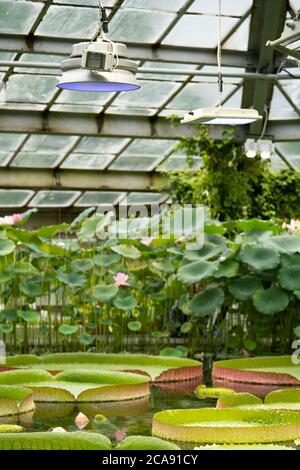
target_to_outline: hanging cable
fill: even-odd
[[[223,84],[224,84],[223,80],[222,67],[222,19],[221,14],[222,16],[222,7],[221,0],[219,0],[219,4],[218,23],[218,41],[217,52],[218,74],[218,82],[219,92],[220,96],[218,105],[221,106],[222,97],[223,91]]]

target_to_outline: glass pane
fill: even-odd
[[[186,46],[190,47],[213,48],[217,47],[218,35],[218,19],[216,16],[200,15],[184,15],[174,27],[164,40],[163,44],[174,46]],[[222,34],[224,38],[239,20],[227,17],[222,19]]]
[[[112,93],[82,92],[77,92],[67,90],[63,90],[56,101],[56,103],[62,104],[83,105],[81,104],[90,105],[103,105],[115,95]]]
[[[3,33],[9,33],[24,34],[29,33],[30,29],[42,8],[43,8],[43,3],[32,2],[26,1],[1,0],[0,5],[0,31]]]
[[[250,31],[250,17],[248,17],[242,24],[234,33],[225,43],[223,46],[223,49],[244,51],[248,50],[249,37]]]
[[[115,155],[101,155],[89,154],[73,153],[68,156],[66,160],[62,163],[61,168],[67,169],[98,170],[102,170],[106,168],[109,164],[115,157]]]
[[[300,141],[298,142],[284,142],[276,143],[276,147],[282,155],[288,159],[291,163],[295,163],[293,162],[298,160],[300,157]]]
[[[178,143],[177,141],[171,140],[147,139],[135,139],[126,149],[121,156],[139,156],[143,155],[158,156],[164,156],[168,154]]]
[[[29,205],[31,207],[49,207],[47,208],[56,207],[68,207],[72,205],[75,201],[82,193],[78,191],[45,191],[47,190],[38,192],[32,200]]]
[[[114,102],[114,106],[153,107],[158,107],[164,103],[176,90],[180,85],[174,82],[165,82],[161,83],[156,81],[141,81],[142,88],[139,90],[134,92],[134,96],[130,93],[121,93],[118,97]]]
[[[40,24],[35,34],[50,37],[83,38],[90,38],[96,30],[98,21],[98,11],[92,8],[77,8],[66,6],[60,6],[52,5],[48,10],[43,20]]]
[[[44,153],[51,152],[58,152],[63,155],[75,143],[78,138],[77,136],[69,136],[47,135],[32,135],[27,141],[22,150],[24,151],[28,151]]]
[[[0,149],[3,151],[13,151],[17,149],[19,145],[23,142],[26,137],[26,134],[22,134],[4,133],[0,133]]]
[[[130,7],[138,9],[149,9],[154,10],[154,9],[170,11],[179,11],[182,6],[186,3],[186,0],[125,0],[124,4],[122,5],[125,7]]]
[[[82,6],[82,7],[87,6],[91,6],[98,7],[99,3],[99,0],[54,0],[54,2],[52,3],[59,4],[66,4]],[[102,0],[103,5],[106,7],[113,7],[116,2],[116,0]]]
[[[49,101],[56,91],[56,86],[58,82],[56,77],[52,76],[33,76],[19,74],[17,75],[13,75],[8,79],[6,90],[4,90],[4,101],[26,103],[46,103]]]
[[[166,107],[175,110],[188,110],[203,107],[208,107],[215,106],[219,99],[219,93],[217,85],[212,83],[188,83],[185,87]],[[235,86],[228,84],[224,84],[224,88],[223,99],[230,93],[234,90]]]
[[[252,6],[253,0],[222,0],[222,15],[231,16],[243,16],[250,7]],[[189,12],[194,13],[207,13],[217,15],[219,10],[219,0],[195,0],[191,7],[190,6]]]
[[[66,57],[60,56],[44,54],[30,54],[26,53],[21,56],[22,57],[18,60],[23,63],[23,62],[49,63],[60,64],[61,61]],[[15,72],[23,73],[44,74],[42,75],[48,74],[58,75],[62,72],[59,66],[57,69],[48,68],[50,69],[42,68],[22,68],[16,67]]]
[[[272,120],[297,119],[299,119],[299,116],[278,88],[275,85],[272,99],[269,119]]]
[[[127,193],[107,192],[86,192],[77,202],[75,205],[77,207],[87,207],[98,206],[117,205],[119,201],[125,197]]]
[[[111,166],[110,164],[109,170],[126,171],[153,171],[161,161],[164,157],[159,157],[142,156],[138,157],[120,156]]]
[[[128,205],[141,204],[147,204],[160,203],[167,199],[167,196],[159,193],[141,193],[133,192],[131,193],[130,193],[126,201]]]
[[[179,170],[200,169],[202,165],[202,159],[199,157],[194,157],[187,160],[187,158],[183,157],[175,156],[171,156],[163,163],[159,166],[159,169],[162,170],[166,171]]]
[[[44,153],[38,153],[24,152],[22,151],[15,157],[10,166],[14,167],[35,168],[52,168],[57,166],[62,157],[56,154]]]
[[[2,208],[9,207],[24,207],[30,199],[33,196],[34,192],[29,190],[14,190],[0,189],[0,207],[4,207]]]
[[[288,169],[288,167],[284,161],[276,154],[273,154],[271,160],[271,169],[275,171],[279,171]]]
[[[167,69],[171,69],[176,71],[176,69],[183,70],[181,69],[188,70],[192,70],[190,71],[196,70],[197,66],[192,64],[186,64],[167,62],[150,62],[146,61],[141,68]],[[189,75],[174,75],[162,74],[138,73],[137,76],[138,79],[156,80],[161,81],[161,80],[166,81],[183,81],[187,79]]]
[[[154,43],[159,40],[161,36],[175,17],[175,14],[158,11],[154,12],[155,11],[130,9],[120,9],[110,23],[110,38],[119,42]]]
[[[95,137],[84,137],[76,147],[74,151],[75,153],[110,154],[116,154],[120,152],[130,141],[130,139],[124,138],[117,138]]]

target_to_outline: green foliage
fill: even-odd
[[[203,163],[201,170],[193,170],[192,165],[190,170],[169,172],[165,175],[168,179],[167,187],[163,188],[169,192],[175,202],[182,204],[203,204],[209,208],[213,218],[217,218],[221,221],[256,217],[264,219],[274,218],[288,221],[299,218],[300,194],[300,173],[288,169],[275,174],[270,169],[269,164],[257,158],[253,159],[246,158],[242,143],[236,143],[233,139],[233,133],[226,133],[223,139],[218,141],[209,136],[206,127],[199,126],[199,136],[182,140],[179,147],[186,154],[188,162],[191,156],[201,156]]]

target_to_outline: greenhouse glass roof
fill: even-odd
[[[0,0],[0,209],[29,207],[50,208],[87,207],[95,205],[117,204],[126,198],[131,204],[164,199],[164,195],[156,194],[153,188],[161,180],[159,169],[170,170],[188,168],[187,160],[176,149],[179,137],[193,135],[193,127],[172,127],[166,117],[170,115],[181,115],[196,107],[214,106],[218,101],[216,52],[217,42],[218,0],[104,0],[110,19],[110,39],[128,44],[129,57],[138,61],[141,90],[129,93],[89,93],[61,90],[56,87],[60,74],[60,61],[70,55],[72,44],[92,38],[98,23],[98,0]],[[286,19],[294,18],[300,6],[300,0],[223,0],[222,23],[224,76],[223,104],[227,107],[253,107],[269,119],[264,134],[275,141],[277,150],[271,162],[275,170],[285,168],[300,169],[300,96],[298,64],[266,47],[266,41],[280,38]],[[237,130],[237,138],[244,140],[249,136],[260,136],[263,122]],[[196,167],[201,168],[201,157],[197,156],[194,161]]]

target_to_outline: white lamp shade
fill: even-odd
[[[134,74],[132,72],[123,70],[116,70],[109,72],[96,72],[84,69],[72,69],[74,70],[65,71],[62,76],[57,86],[62,89],[65,89],[77,91],[84,91],[113,92],[130,91],[140,89],[140,86],[137,81]]]

